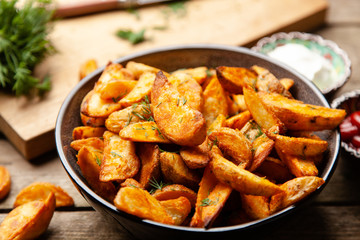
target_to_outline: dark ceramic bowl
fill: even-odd
[[[140,239],[192,239],[219,238],[223,239],[230,236],[243,236],[251,231],[256,233],[266,231],[267,227],[272,225],[302,206],[320,192],[327,184],[323,185],[307,198],[267,218],[239,225],[206,229],[202,229],[178,226],[172,226],[138,218],[118,210],[113,204],[106,201],[93,191],[83,177],[77,164],[76,153],[68,146],[72,140],[72,130],[81,124],[79,113],[81,101],[87,92],[91,90],[104,68],[102,67],[83,79],[67,96],[61,108],[57,119],[55,132],[57,149],[62,163],[66,171],[73,183],[93,208],[102,213],[104,217],[134,237]],[[295,84],[291,90],[294,97],[308,103],[329,107],[327,101],[319,90],[302,76],[284,65],[262,54],[256,53],[246,48],[217,45],[184,45],[159,48],[138,53],[120,58],[114,61],[124,65],[131,60],[147,64],[170,72],[177,69],[200,66],[215,67],[220,65],[250,67],[255,64],[270,69],[273,74],[279,78],[288,77],[295,80]],[[322,131],[320,137],[329,143],[324,162],[319,171],[319,176],[328,182],[335,168],[340,144],[340,137],[338,131]]]
[[[348,117],[351,113],[352,113],[356,111],[360,111],[360,90],[356,90],[344,94],[337,98],[332,101],[331,106],[333,108],[345,109]],[[344,141],[341,141],[341,145],[345,151],[357,158],[360,158],[360,150],[356,150],[352,145]]]

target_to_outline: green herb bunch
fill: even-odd
[[[17,0],[0,0],[0,87],[10,90],[17,95],[29,94],[32,90],[40,94],[50,89],[50,79],[47,77],[42,81],[32,76],[32,72],[36,64],[40,62],[49,53],[53,52],[54,49],[47,37],[49,30],[48,25],[54,12],[48,9],[50,1],[46,0],[27,0],[19,10],[16,6]]]

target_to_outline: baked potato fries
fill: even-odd
[[[213,69],[202,66],[170,72],[140,63],[130,61],[125,65],[109,62],[93,88],[84,98],[79,109],[83,126],[76,127],[73,131],[73,141],[70,145],[77,153],[78,164],[84,177],[95,192],[112,203],[120,210],[138,217],[168,224],[202,228],[239,224],[266,217],[291,205],[306,197],[322,185],[324,181],[317,173],[329,144],[312,132],[335,128],[345,118],[345,111],[307,104],[295,99],[291,93],[291,88],[296,82],[290,78],[279,79],[268,69],[257,66],[246,68],[222,66]]]

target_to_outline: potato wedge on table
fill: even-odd
[[[134,142],[122,139],[120,136],[109,131],[106,131],[103,136],[104,136],[104,153],[103,158],[101,162],[101,169],[99,179],[104,182],[117,181],[122,181],[128,178],[133,177],[137,174],[140,168],[140,161],[135,151],[135,144]]]
[[[150,187],[150,183],[151,179],[159,179],[160,175],[160,151],[158,145],[150,143],[143,143],[138,145],[138,156],[141,162],[141,167],[139,175],[139,182],[141,186],[145,189],[147,189]]]
[[[189,146],[193,146],[201,144],[205,140],[206,132],[205,120],[201,112],[190,107],[186,103],[175,87],[171,84],[163,73],[159,72],[156,77],[151,94],[151,107],[155,121],[158,126],[161,133],[170,140],[178,145]]]
[[[287,98],[279,94],[273,93],[265,93],[260,95],[263,102],[267,107],[271,109],[278,118],[285,124],[286,128],[290,130],[319,131],[329,129],[333,129],[340,124],[345,117],[346,113],[344,109],[333,109],[325,107],[308,104],[306,104],[301,101],[296,100]]]
[[[149,219],[158,222],[168,224],[174,224],[175,220],[169,215],[165,209],[158,200],[145,190],[139,188],[131,187],[122,187],[118,192],[114,200],[114,203],[117,209],[144,219]]]
[[[181,196],[186,197],[190,202],[192,207],[195,207],[196,199],[197,194],[191,189],[179,184],[171,184],[166,186],[165,186],[160,189],[158,189],[153,193],[152,194],[157,200],[161,201],[166,200],[179,198]]]
[[[79,126],[73,129],[72,136],[73,140],[83,139],[93,137],[102,137],[103,133],[105,132],[106,128],[102,127],[97,127],[83,126]]]
[[[57,186],[51,183],[43,182],[37,182],[33,183],[21,190],[19,194],[17,195],[14,203],[14,207],[17,207],[26,203],[33,201],[40,200],[44,200],[48,197],[50,193],[54,193],[56,201],[56,208],[61,207],[66,207],[73,206],[74,204],[72,197],[59,186]]]
[[[55,207],[55,196],[51,191],[47,197],[43,200],[32,201],[19,206],[14,209],[7,215],[3,221],[0,226],[0,239],[36,239],[46,231],[49,225],[53,215]]]
[[[160,201],[160,203],[168,214],[170,216],[171,216],[174,222],[174,225],[181,225],[187,217],[191,211],[191,204],[187,197],[180,196],[179,198],[166,200]]]
[[[0,200],[6,197],[10,191],[11,187],[11,179],[10,174],[6,167],[2,166],[0,166]]]
[[[104,147],[104,141],[99,137],[89,137],[91,138],[81,139],[75,140],[71,142],[70,146],[75,150],[78,151],[84,146],[91,146],[101,151],[103,151]]]
[[[256,82],[257,78],[257,74],[253,71],[249,69],[240,67],[239,67],[218,66],[216,69],[217,76],[221,84],[225,90],[231,93],[238,94],[242,94],[243,92],[243,87],[248,84]]]
[[[97,63],[95,59],[90,59],[88,60],[82,64],[81,64],[79,72],[79,80],[81,80],[89,74],[97,69],[98,67]]]
[[[197,146],[187,147],[188,146],[180,148],[180,155],[183,160],[187,166],[191,169],[193,169],[202,168],[206,166],[210,160],[208,154],[210,150],[210,148],[208,138],[206,138],[206,140],[201,144]]]

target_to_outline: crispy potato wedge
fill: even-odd
[[[258,74],[258,78],[256,82],[255,87],[259,92],[273,92],[281,94],[287,97],[288,98],[292,98],[291,94],[281,83],[268,69],[263,68],[256,65],[255,65],[250,68]]]
[[[278,211],[291,205],[301,200],[309,195],[322,185],[325,181],[322,178],[314,176],[307,176],[303,177],[298,177],[290,180],[282,184],[280,188],[285,192],[272,196],[270,202],[270,212],[272,213]]]
[[[29,202],[18,207],[14,209],[7,215],[3,221],[0,226],[0,235],[1,239],[36,239],[46,231],[49,225],[53,215],[55,207],[55,197],[51,191],[45,200],[41,200]]]
[[[84,177],[95,193],[99,194],[100,196],[109,201],[112,202],[116,194],[116,189],[112,182],[100,182],[99,177],[101,168],[100,167],[103,156],[103,152],[90,146],[83,146],[79,151],[77,156],[78,158],[77,164],[78,164]]]
[[[105,83],[101,84],[101,86],[98,86],[97,91],[102,99],[111,100],[114,102],[117,102],[131,92],[136,85],[137,85],[138,81],[134,80],[118,79],[113,79],[111,80],[110,80]]]
[[[91,117],[86,115],[82,113],[80,113],[81,121],[83,125],[93,127],[101,127],[105,125],[105,123],[106,117]]]
[[[247,215],[251,218],[255,220],[258,219],[266,218],[266,217],[270,216],[270,201],[269,197],[261,196],[255,196],[251,195],[241,194],[242,206]]]
[[[246,123],[252,119],[251,113],[247,110],[245,111],[240,113],[227,119],[226,119],[225,123],[225,127],[227,127],[235,129],[239,129],[239,130],[243,128]]]
[[[54,193],[56,201],[56,208],[61,207],[66,207],[73,206],[74,204],[72,197],[59,186],[57,186],[51,183],[45,182],[35,182],[26,187],[20,191],[20,192],[16,197],[14,204],[14,208],[32,201],[43,200],[44,200],[44,202],[51,192]]]
[[[167,212],[157,199],[153,197],[150,193],[145,190],[139,188],[131,187],[122,187],[118,192],[114,200],[114,203],[117,209],[144,219],[149,219],[158,222],[168,224],[174,224],[175,222],[173,218]]]
[[[99,177],[100,181],[106,182],[115,181],[122,181],[128,178],[134,177],[138,172],[140,168],[140,161],[136,154],[135,146],[134,142],[122,139],[120,136],[113,133],[109,131],[106,131],[103,136],[104,136],[104,153],[103,158],[101,162],[101,168]]]
[[[99,137],[89,137],[91,138],[81,139],[75,140],[70,143],[70,145],[74,150],[78,151],[84,146],[91,146],[98,150],[103,151],[104,147],[104,141]]]
[[[102,137],[104,132],[105,132],[106,128],[102,127],[96,127],[84,126],[80,126],[73,129],[72,136],[73,140],[83,139],[93,137]]]
[[[251,166],[249,167],[249,171],[252,172],[256,170],[270,154],[274,146],[275,145],[273,140],[269,139],[265,134],[263,134],[258,137],[252,142],[252,146],[253,160]]]
[[[119,136],[123,139],[136,142],[162,143],[171,143],[171,142],[160,130],[157,124],[156,123],[151,121],[152,122],[140,122],[131,124],[126,127],[125,127],[119,132]]]
[[[228,98],[228,112],[230,116],[232,116],[238,114],[247,110],[247,108],[243,94],[230,94]]]
[[[194,109],[188,106],[174,86],[171,84],[163,73],[159,72],[156,77],[151,94],[152,110],[155,121],[159,128],[160,132],[164,134],[167,138],[178,145],[187,146],[194,146],[203,143],[206,137],[206,129],[205,120],[201,112]]]
[[[186,197],[190,202],[192,207],[195,207],[196,201],[197,193],[195,192],[191,189],[179,184],[172,184],[164,187],[160,189],[158,189],[152,194],[157,200],[162,201],[171,199],[175,199],[181,197]]]
[[[11,179],[10,174],[6,167],[2,166],[0,166],[0,200],[4,199],[7,196],[10,191],[11,187]]]
[[[208,129],[212,123],[217,117],[217,116],[221,114],[226,117],[228,116],[228,109],[227,96],[222,86],[216,76],[217,75],[213,75],[209,83],[206,87],[203,93],[204,104],[203,111],[204,117],[206,121],[207,130]]]
[[[246,168],[250,166],[252,161],[251,143],[241,132],[230,128],[224,127],[215,130],[211,132],[211,133],[208,137],[210,141],[211,141],[221,149],[221,150],[232,158],[235,164],[241,166],[242,168]]]
[[[173,74],[181,73],[185,73],[189,75],[195,80],[197,81],[197,83],[201,85],[206,80],[208,76],[208,71],[210,70],[206,67],[203,66],[194,68],[180,69],[173,72]]]
[[[189,214],[191,210],[191,206],[190,202],[186,197],[180,196],[179,198],[166,200],[160,201],[160,203],[164,208],[168,214],[170,216],[171,216],[174,222],[174,225],[181,225],[187,217]]]
[[[256,122],[268,136],[272,134],[284,133],[285,129],[284,124],[280,120],[262,101],[258,94],[252,88],[246,87],[243,90],[246,104],[253,118]]]
[[[225,127],[225,124],[226,118],[223,114],[219,114],[216,118],[210,125],[210,126],[207,127],[207,135],[211,134],[212,131],[221,127]]]
[[[81,80],[89,74],[94,71],[98,68],[98,65],[95,59],[90,59],[88,60],[82,64],[81,64],[79,72],[79,80]]]
[[[278,186],[264,178],[258,176],[242,168],[235,165],[235,164],[224,158],[218,154],[211,154],[211,160],[209,164],[211,168],[217,179],[221,182],[230,186],[234,189],[244,194],[260,196],[265,196],[269,197],[275,194],[283,192],[283,190]]]
[[[207,165],[210,160],[210,159],[208,155],[210,148],[208,138],[206,138],[204,142],[201,144],[197,146],[189,147],[182,147],[180,150],[180,155],[183,160],[187,166],[191,169],[203,168]]]
[[[333,109],[304,103],[300,101],[292,99],[289,99],[279,94],[271,93],[261,94],[261,99],[265,105],[269,107],[274,113],[285,125],[287,129],[292,130],[317,131],[329,129],[333,129],[341,123],[344,118],[346,114],[345,110],[341,109]]]
[[[142,75],[142,74],[147,72],[156,74],[160,71],[162,71],[159,69],[145,64],[132,61],[129,61],[126,65],[126,69],[132,72],[136,80],[137,79]],[[170,74],[166,73],[163,71],[165,75],[169,75]]]
[[[200,175],[194,169],[189,169],[181,158],[179,154],[171,152],[160,152],[160,161],[161,171],[164,178],[166,182],[178,183],[188,187],[192,189],[196,189],[200,181]]]
[[[144,189],[142,185],[136,180],[133,178],[127,178],[127,179],[119,185],[122,187],[132,187]]]
[[[109,100],[105,100],[101,98],[99,93],[98,93],[93,90],[91,90],[84,98],[81,104],[80,110],[82,114],[86,116],[98,118],[104,118],[108,117],[111,113],[120,109],[121,109],[121,104],[117,102],[112,101],[111,99]]]
[[[287,181],[293,178],[293,176],[290,172],[286,165],[281,161],[278,159],[271,157],[267,157],[262,163],[256,170],[256,172],[260,173],[262,175],[267,177],[268,179],[273,181],[282,183]]]
[[[276,134],[275,137],[275,146],[282,149],[286,154],[301,156],[305,158],[311,156],[315,156],[321,154],[326,151],[328,145],[327,141],[307,138],[294,137],[290,137]]]
[[[283,78],[279,79],[279,80],[282,85],[283,85],[286,90],[290,90],[290,89],[294,84],[294,80],[289,78]]]
[[[155,73],[146,72],[145,73],[141,75],[137,83],[129,93],[119,101],[122,107],[126,107],[130,106],[135,103],[141,102],[145,97],[150,95],[153,85],[155,78]]]
[[[221,84],[225,90],[231,93],[238,94],[242,94],[243,92],[243,87],[248,84],[246,83],[251,83],[256,82],[257,78],[257,74],[253,71],[250,69],[239,67],[234,67],[220,66],[216,68],[216,70],[217,76]]]
[[[148,189],[150,185],[149,184],[151,179],[159,179],[160,175],[160,151],[158,145],[150,143],[144,143],[140,145],[139,146],[140,151],[138,151],[138,155],[140,159],[141,163],[141,167],[139,175],[139,182],[144,189]]]

